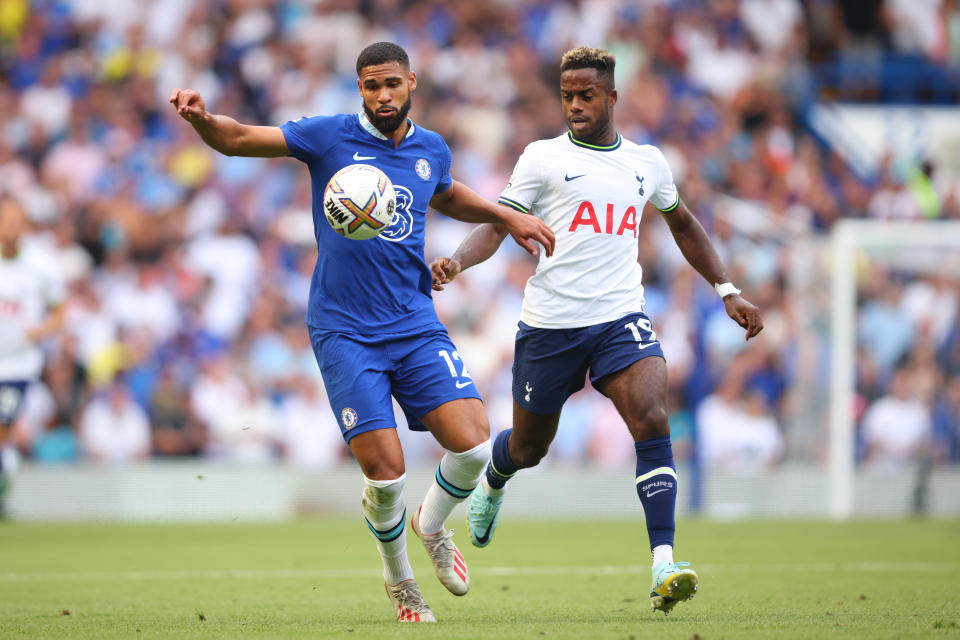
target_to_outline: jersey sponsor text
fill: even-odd
[[[637,211],[635,206],[629,206],[621,216],[615,216],[615,205],[609,202],[605,206],[605,213],[604,224],[602,228],[596,212],[599,206],[595,207],[590,201],[582,201],[579,206],[569,229],[570,232],[581,231],[581,227],[589,229],[596,233],[604,233],[608,235],[622,235],[629,233],[633,238],[637,238]],[[616,231],[614,231],[614,220],[619,217],[619,222],[616,226]]]

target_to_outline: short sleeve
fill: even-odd
[[[446,191],[451,187],[453,180],[450,172],[452,164],[452,154],[450,149],[446,142],[441,138],[442,149],[440,151],[440,175],[436,186],[434,190],[434,194],[442,193]]]
[[[39,278],[43,303],[48,308],[54,308],[60,306],[66,301],[67,293],[65,280],[60,269],[55,266],[58,262],[55,254],[49,254],[48,249],[31,249],[25,252],[25,260]]]
[[[335,118],[330,116],[315,116],[311,117],[303,117],[297,120],[289,121],[281,126],[291,156],[304,162],[308,162],[324,153],[330,144],[330,138],[336,128]]]
[[[660,179],[654,192],[650,198],[650,202],[660,211],[666,213],[675,210],[679,204],[679,194],[673,179],[672,172],[666,159],[661,151],[655,147],[653,147],[656,153]]]
[[[53,308],[58,307],[64,303],[66,299],[66,288],[64,280],[58,272],[48,269],[44,274],[44,291],[45,303],[48,308]]]
[[[530,144],[520,156],[514,169],[506,188],[498,199],[499,203],[524,213],[528,213],[530,209],[539,197],[543,183],[541,176],[540,166],[535,149]]]

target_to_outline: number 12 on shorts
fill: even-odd
[[[438,356],[444,360],[447,365],[451,375],[454,378],[464,378],[467,380],[457,380],[455,384],[460,389],[472,384],[472,378],[469,373],[464,362],[457,351],[453,351],[449,353],[445,350],[438,350]],[[459,374],[453,361],[457,361],[461,364]]]
[[[652,324],[649,319],[643,318],[638,318],[636,323],[632,321],[624,325],[624,328],[629,330],[638,344],[638,349],[643,350],[656,344],[657,337],[652,328]],[[649,341],[644,343],[640,328],[649,333]]]

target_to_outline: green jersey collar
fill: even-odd
[[[575,138],[572,133],[568,129],[568,138],[574,145],[585,148],[598,151],[612,151],[620,147],[622,143],[622,138],[618,132],[617,134],[616,141],[610,145],[595,145],[580,141]]]

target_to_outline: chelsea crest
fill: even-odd
[[[354,409],[347,407],[342,410],[341,415],[341,419],[343,426],[347,431],[357,424],[358,416]]]
[[[422,158],[416,161],[415,166],[415,172],[421,179],[425,180],[429,180],[431,174],[431,170],[429,162],[426,159]]]

